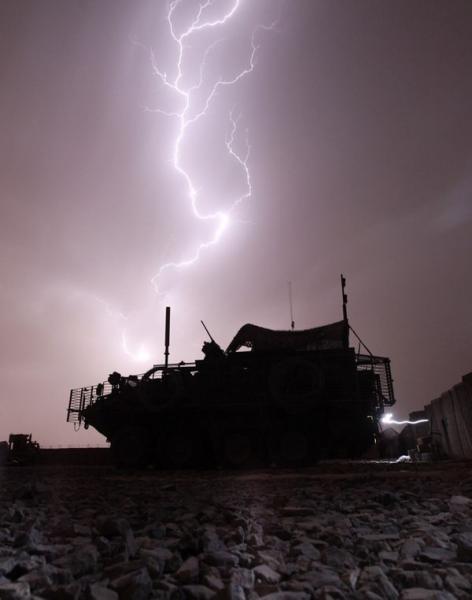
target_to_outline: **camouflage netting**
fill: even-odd
[[[285,350],[313,350],[340,349],[344,348],[348,332],[345,320],[323,326],[299,331],[277,331],[250,324],[246,324],[240,329],[227,348],[228,353],[235,352],[244,346],[256,351]]]

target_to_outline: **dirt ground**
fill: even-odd
[[[192,472],[122,471],[107,467],[21,467],[0,469],[0,598],[103,599],[137,600],[151,598],[304,600],[311,598],[334,599],[397,599],[414,600],[472,598],[472,463],[411,464],[380,462],[326,462],[312,468],[290,470]]]

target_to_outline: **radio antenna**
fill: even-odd
[[[289,303],[290,310],[291,330],[293,331],[295,327],[294,314],[293,309],[292,288],[292,283],[290,280],[288,283]]]

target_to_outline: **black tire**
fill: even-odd
[[[189,432],[183,431],[170,434],[166,437],[162,446],[161,456],[158,459],[158,463],[161,463],[163,467],[178,469],[192,466],[198,463],[199,450],[197,442],[193,435]]]
[[[311,456],[311,445],[309,437],[305,432],[297,430],[290,430],[283,433],[281,438],[279,451],[281,464],[289,466],[302,465],[307,464]]]
[[[234,432],[226,434],[223,444],[223,451],[226,464],[234,468],[241,468],[250,464],[254,456],[254,446],[253,441],[250,436],[242,432]]]
[[[324,386],[323,375],[321,370],[317,364],[303,358],[293,357],[282,361],[274,366],[271,373],[269,381],[269,386],[272,397],[283,411],[292,415],[302,415],[311,411],[319,403]]]
[[[111,439],[111,450],[115,464],[121,468],[137,468],[145,466],[149,459],[149,436],[145,429],[137,427],[127,427],[118,431]]]

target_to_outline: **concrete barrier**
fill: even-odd
[[[428,408],[431,416],[431,428],[434,444],[438,446],[443,453],[451,458],[464,459],[472,459],[472,372],[463,376],[461,382],[445,392],[440,397],[433,400]]]

